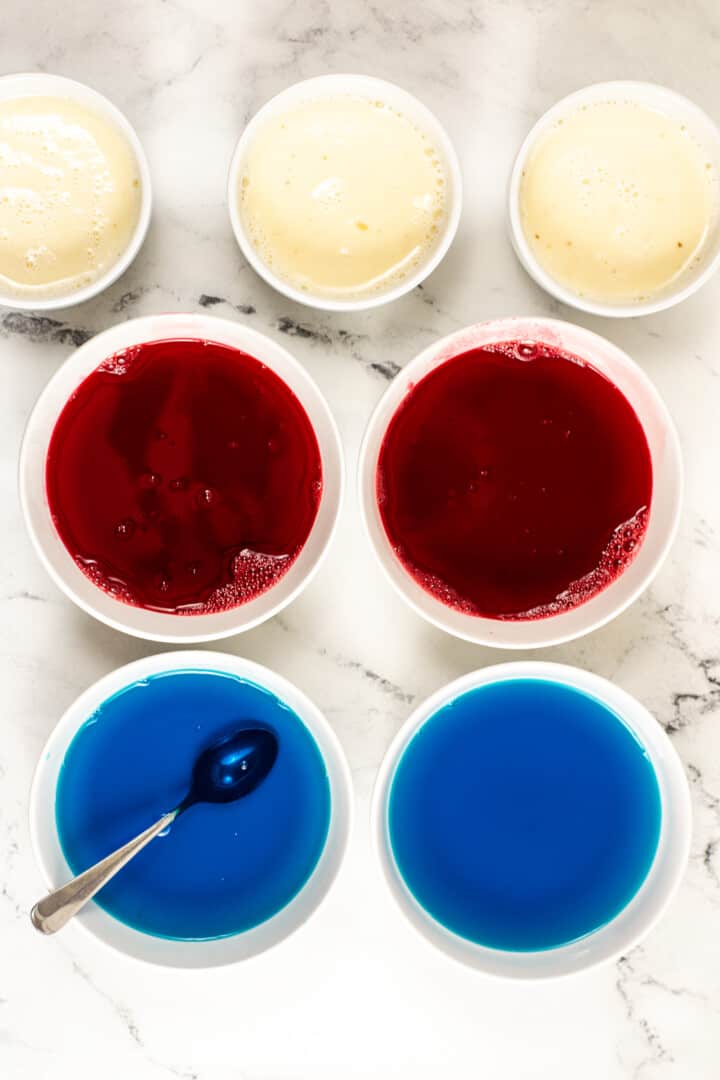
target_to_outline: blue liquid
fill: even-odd
[[[412,894],[433,918],[463,938],[489,947],[517,952],[544,950],[570,943],[605,925],[625,907],[643,883],[656,853],[661,823],[661,799],[654,770],[641,744],[617,715],[594,698],[562,684],[533,678],[491,683],[462,695],[430,717],[413,737],[398,764],[390,792],[388,818],[391,847],[397,867]]]
[[[323,850],[330,821],[331,795],[324,761],[313,738],[298,716],[270,692],[230,674],[184,671],[159,675],[132,685],[106,701],[79,731],[66,752],[56,791],[56,821],[62,849],[74,873],[82,871],[174,808],[187,792],[196,754],[224,734],[242,725],[269,727],[279,740],[278,758],[266,779],[249,796],[225,805],[198,804],[182,815],[99,892],[95,900],[113,916],[140,931],[160,937],[195,940],[217,938],[244,931],[270,918],[293,899],[309,878]]]

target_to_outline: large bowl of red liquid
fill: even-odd
[[[202,315],[167,314],[129,321],[101,333],[75,351],[46,386],[30,417],[20,457],[20,494],[27,526],[37,551],[53,579],[81,608],[113,627],[144,638],[173,642],[209,641],[251,628],[279,611],[296,596],[316,572],[334,531],[342,494],[342,454],[338,434],[326,402],[306,370],[280,345],[243,325]]]
[[[678,438],[666,407],[644,372],[616,346],[583,328],[555,320],[522,318],[493,321],[462,330],[429,347],[402,370],[383,396],[370,421],[361,450],[359,481],[361,508],[370,541],[387,577],[407,603],[434,625],[473,642],[504,648],[529,648],[562,643],[602,626],[629,605],[650,582],[668,551],[678,524],[682,485],[682,466]]]

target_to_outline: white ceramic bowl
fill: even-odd
[[[25,521],[37,553],[56,584],[82,609],[114,628],[142,638],[173,643],[186,643],[216,640],[254,627],[282,609],[307,585],[317,570],[333,535],[341,503],[344,477],[340,439],[332,415],[318,388],[304,368],[279,344],[242,324],[197,314],[167,314],[126,321],[99,334],[71,354],[45,387],[29,419],[21,448],[19,469],[20,497]],[[315,432],[322,457],[323,490],[317,516],[304,547],[286,574],[266,592],[235,608],[213,614],[175,615],[142,609],[117,600],[96,585],[79,569],[55,529],[48,505],[45,482],[45,465],[49,442],[60,411],[79,384],[109,355],[135,344],[170,338],[197,338],[214,341],[246,351],[271,369],[290,387],[305,408]]]
[[[394,84],[369,76],[353,74],[332,74],[312,78],[290,86],[271,99],[253,116],[240,137],[231,160],[228,182],[228,205],[232,227],[244,257],[261,277],[276,290],[291,299],[308,306],[330,311],[358,311],[382,305],[407,293],[421,282],[437,267],[449,248],[458,227],[462,200],[462,184],[459,163],[450,139],[439,121],[418,99]],[[426,134],[438,151],[448,181],[448,211],[443,232],[425,262],[392,289],[360,299],[335,299],[310,293],[296,288],[274,273],[262,258],[246,233],[239,210],[237,191],[248,151],[256,132],[268,118],[302,102],[341,96],[353,96],[382,101],[398,110]]]
[[[99,277],[83,288],[57,295],[38,298],[27,295],[0,292],[0,305],[20,310],[46,311],[69,307],[84,302],[99,294],[116,281],[132,263],[143,243],[150,221],[152,205],[152,190],[149,168],[143,148],[134,129],[122,112],[100,93],[81,83],[65,77],[43,73],[20,73],[0,77],[0,100],[28,97],[46,96],[70,99],[97,113],[121,132],[129,144],[136,159],[141,182],[141,201],[138,221],[128,246],[118,260]]]
[[[245,659],[227,654],[202,651],[179,651],[155,655],[131,663],[108,674],[84,692],[65,712],[47,741],[35,773],[30,798],[30,829],[33,848],[47,889],[55,889],[73,876],[59,844],[55,819],[55,796],[59,772],[70,742],[84,723],[105,700],[135,682],[163,672],[184,670],[222,672],[252,681],[276,695],[298,715],[314,738],[324,759],[331,791],[331,818],[325,845],[312,874],[298,894],[287,905],[268,920],[251,929],[222,939],[207,941],[174,941],[135,931],[91,902],[62,932],[64,937],[91,938],[131,958],[167,967],[198,968],[221,966],[244,960],[275,946],[306,922],[326,896],[342,864],[352,822],[352,783],[349,768],[337,737],[319,710],[297,687],[269,669]]]
[[[538,979],[572,974],[621,956],[650,931],[675,893],[687,864],[691,832],[691,808],[688,784],[679,758],[666,733],[643,705],[613,683],[581,669],[553,663],[522,661],[488,667],[455,680],[421,703],[395,737],[384,758],[376,780],[371,809],[372,836],[384,877],[403,914],[425,939],[451,957],[484,973],[518,979]],[[484,947],[462,938],[440,924],[418,903],[406,885],[393,858],[388,829],[388,801],[395,770],[410,740],[428,718],[460,695],[478,687],[503,680],[520,678],[552,681],[572,686],[599,700],[620,716],[644,747],[655,770],[661,797],[662,817],[660,837],[655,857],[644,883],[622,911],[607,924],[577,942],[557,948],[533,952],[512,952]]]
[[[512,170],[509,192],[509,224],[512,243],[519,260],[530,275],[545,291],[564,303],[592,314],[609,317],[625,317],[652,314],[677,304],[700,288],[712,275],[720,263],[720,190],[716,192],[716,215],[698,260],[664,290],[645,302],[605,303],[579,295],[557,281],[542,267],[529,246],[521,222],[519,197],[521,177],[529,155],[539,138],[560,119],[582,106],[619,99],[644,105],[682,122],[704,149],[714,166],[714,176],[720,176],[720,130],[704,111],[688,99],[662,86],[638,81],[613,81],[588,86],[560,100],[538,120],[522,144]]]
[[[608,622],[632,603],[654,577],[670,547],[678,525],[682,490],[682,463],[678,437],[666,407],[648,377],[624,352],[599,336],[579,326],[551,319],[518,318],[498,320],[463,329],[433,344],[402,369],[385,392],[372,415],[361,446],[358,483],[362,516],[370,542],[389,581],[413,609],[439,628],[468,641],[500,648],[523,649],[554,645],[579,637]],[[534,620],[495,620],[463,613],[448,606],[423,589],[406,570],[394,552],[383,526],[376,498],[377,460],[388,424],[410,388],[440,364],[468,350],[508,341],[541,341],[585,359],[606,376],[624,393],[642,423],[651,453],[653,473],[653,495],[646,533],[637,555],[624,572],[604,590],[572,610]]]

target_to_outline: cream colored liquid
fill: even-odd
[[[139,170],[132,148],[117,127],[77,102],[64,98],[31,97],[0,102],[0,288],[20,295],[41,297],[67,294],[86,285],[105,273],[126,250],[139,219],[141,198]]]
[[[587,105],[556,122],[531,151],[520,184],[520,212],[525,236],[538,262],[556,280],[578,294],[603,301],[630,302],[647,299],[666,288],[696,260],[716,215],[716,178],[705,153],[680,122],[642,105],[620,101]]]
[[[265,121],[251,143],[238,191],[241,217],[247,234],[263,261],[278,275],[297,288],[328,297],[361,297],[390,288],[415,271],[435,246],[446,216],[447,180],[437,149],[407,118],[380,103],[353,97],[308,101]]]

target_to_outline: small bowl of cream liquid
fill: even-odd
[[[337,74],[315,78],[291,86],[266,103],[254,116],[239,139],[231,164],[228,186],[228,203],[232,226],[243,255],[260,276],[286,297],[325,310],[359,310],[381,305],[408,292],[428,276],[446,254],[457,229],[461,206],[461,176],[456,154],[441,124],[421,102],[395,85],[368,76]]]
[[[547,292],[567,304],[596,315],[612,317],[646,315],[668,308],[695,292],[720,265],[720,130],[698,106],[670,90],[647,82],[620,81],[592,85],[564,98],[541,117],[522,144],[511,177],[509,199],[510,232],[515,251],[525,269]]]
[[[120,111],[98,92],[71,79],[43,73],[11,74],[0,78],[0,305],[25,310],[53,310],[86,301],[108,287],[127,269],[142,245],[149,224],[152,202],[150,175],[144,152],[134,129]]]

